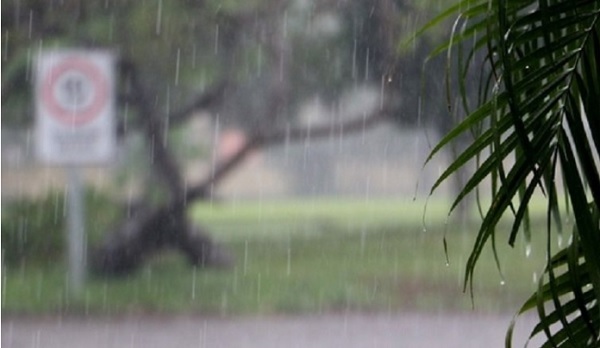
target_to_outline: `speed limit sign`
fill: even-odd
[[[107,162],[112,158],[115,146],[114,107],[114,90],[113,54],[105,51],[83,51],[67,50],[44,52],[37,63],[36,76],[36,95],[35,99],[36,109],[37,151],[40,159],[47,162],[62,164],[89,164]]]

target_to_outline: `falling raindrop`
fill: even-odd
[[[39,273],[36,280],[36,299],[39,301],[41,298],[42,291],[43,285],[43,273]]]
[[[3,52],[4,50],[3,60],[6,61],[8,57],[8,48],[9,36],[9,32],[7,29],[5,33],[4,47]]]
[[[84,313],[86,316],[89,315],[90,297],[91,296],[89,291],[87,291],[85,292],[84,301]]]
[[[362,258],[364,256],[366,241],[366,228],[364,224],[363,225],[361,229],[360,248],[360,254]]]
[[[370,294],[367,294],[368,297],[370,297],[370,301],[374,300],[378,290],[379,285],[376,279],[374,279],[373,282],[372,287],[372,291],[371,289]]]
[[[163,142],[163,147],[167,147],[168,143],[169,127],[170,119],[169,114],[170,116],[170,86],[167,86],[166,96],[165,111],[166,116],[165,119],[165,123],[163,127],[163,136],[162,134]]]
[[[155,149],[156,135],[153,134],[150,141],[150,149],[149,154],[150,160],[150,164],[154,165],[155,157]]]
[[[25,78],[26,81],[30,81],[31,77],[32,59],[31,54],[32,56],[31,48],[28,48],[27,52],[26,63]]]
[[[6,295],[7,277],[7,273],[8,272],[4,271],[2,273],[2,294],[1,292],[2,299],[2,303],[6,303]]]
[[[533,272],[532,278],[534,284],[535,282],[537,285],[538,279],[537,272]]]
[[[532,248],[531,244],[527,243],[527,244],[525,248],[525,255],[528,259],[531,256]]]
[[[285,78],[285,54],[281,54],[279,58],[279,81],[283,82]]]
[[[193,44],[192,47],[192,60],[191,65],[193,70],[194,69],[196,68],[197,52],[197,48],[196,44]]]
[[[232,293],[235,294],[237,293],[238,285],[238,268],[236,267],[234,267],[232,285]]]
[[[366,51],[365,66],[365,81],[368,81],[369,79],[369,60],[370,52],[368,47]]]
[[[133,209],[133,189],[132,185],[129,185],[128,189],[127,198],[127,216],[129,219],[132,215]]]
[[[563,237],[562,233],[559,233],[557,237],[557,243],[559,248],[562,248],[563,242]]]
[[[247,275],[248,265],[248,241],[246,238],[244,246],[244,255],[243,270],[243,274],[244,276]]]
[[[310,148],[311,140],[310,142],[311,132],[310,134],[311,128],[309,124],[307,131],[307,135],[304,141],[303,156],[303,165],[302,169],[306,171],[308,160],[308,156]]]
[[[338,139],[338,153],[342,153],[343,152],[344,144],[344,128],[342,123],[340,123],[340,129]],[[364,138],[364,125],[363,127],[363,140]],[[363,119],[364,121],[364,118]]]
[[[289,277],[291,274],[291,245],[290,247],[289,242],[288,240],[287,255],[287,262],[286,275]]]
[[[152,285],[152,267],[148,267],[146,271],[146,284],[148,289],[150,289]]]
[[[191,300],[195,300],[196,296],[196,279],[197,267],[194,267],[193,269],[192,278]]]
[[[263,60],[263,49],[262,45],[259,45],[257,53],[257,63],[256,61],[257,76],[260,76],[262,72]]]
[[[568,240],[568,244],[569,246],[572,245],[573,241],[573,235],[570,235],[569,239]]]
[[[54,214],[53,218],[54,220],[54,224],[57,224],[59,219],[60,218],[58,217],[63,215],[59,215],[60,208],[62,208],[62,204],[59,201],[60,197],[58,193],[58,191],[54,196]]]
[[[63,197],[62,212],[62,216],[64,219],[67,215],[68,209],[68,195],[66,195]],[[68,188],[68,185],[65,185],[64,192],[67,192]]]
[[[223,291],[221,295],[221,314],[226,314],[228,306],[228,296],[226,291]]]
[[[352,72],[352,79],[356,81],[357,79],[357,69],[356,65],[357,53],[357,41],[358,40],[354,39],[353,47],[352,66],[351,70]]]
[[[184,207],[187,207],[188,201],[188,181],[187,177],[184,177],[183,180],[183,186],[184,184],[183,191],[183,203]]]
[[[180,61],[181,51],[179,47],[177,50],[176,58],[176,62],[175,81],[175,86],[178,86],[179,82],[180,70]],[[168,101],[167,102],[168,104]]]
[[[363,124],[362,139],[362,143],[364,144],[367,138],[367,118],[367,113],[365,112],[363,112]]]
[[[348,328],[348,315],[349,315],[348,311],[345,311],[344,316],[343,326],[343,330],[344,334],[347,334]]]
[[[130,334],[130,341],[129,345],[130,347],[134,347],[138,344],[136,344],[136,339],[137,335],[136,335],[135,331]]]
[[[28,39],[31,39],[32,35],[33,27],[33,10],[30,10],[29,14],[29,18],[28,35]]]
[[[106,310],[107,308],[107,292],[108,294],[107,287],[107,283],[106,280],[103,284],[102,293],[102,306],[103,310]]]
[[[14,324],[11,320],[8,325],[8,332],[7,337],[8,337],[6,341],[7,342],[7,346],[12,347],[13,345],[13,340],[14,328]]]
[[[213,133],[213,148],[211,156],[211,177],[214,177],[216,169],[218,157],[218,145],[220,141],[220,115],[217,113],[215,116],[214,126]]]
[[[162,0],[158,0],[158,7],[156,20],[155,31],[156,35],[160,35],[161,31],[162,19],[162,6],[163,8]]]
[[[387,186],[388,182],[389,165],[388,156],[389,143],[386,143],[384,148],[383,161],[383,167],[382,171],[383,173],[382,180],[383,184]],[[364,135],[364,130],[363,133]]]
[[[41,345],[41,330],[36,330],[35,336],[34,337],[34,341],[32,346],[35,347],[40,347]]]
[[[219,27],[218,23],[215,27],[215,35],[214,50],[214,54],[217,55],[219,50],[218,51],[219,46],[218,41],[219,43]]]
[[[283,37],[286,38],[287,38],[288,34],[288,14],[287,10],[284,10],[283,17]]]
[[[380,93],[380,97],[379,99],[380,103],[379,108],[380,106],[380,110],[383,110],[384,102],[385,97],[384,99],[385,86],[386,82],[385,75],[382,75],[381,80]]]
[[[505,281],[503,278],[500,282],[500,285],[503,286],[507,283]]]
[[[423,99],[420,94],[417,100],[417,126],[420,127],[422,123],[422,116],[423,112],[422,109]],[[425,133],[427,137],[427,132],[425,132]]]
[[[207,325],[207,320],[204,320],[201,328],[199,334],[200,347],[207,347],[206,343]]]
[[[210,206],[212,207],[214,202],[215,194],[215,183],[213,182],[211,182],[209,189],[209,198]]]
[[[261,273],[258,273],[257,278],[257,303],[260,304],[261,302]]]
[[[369,203],[370,199],[370,191],[371,179],[369,175],[368,175],[366,179],[365,196],[365,203]]]
[[[290,122],[286,122],[285,131],[284,153],[284,164],[286,165],[288,164],[290,147],[290,137],[291,127]]]

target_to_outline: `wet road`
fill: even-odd
[[[510,315],[484,315],[471,313],[439,314],[408,313],[404,314],[330,314],[315,316],[226,317],[222,318],[195,316],[136,316],[120,318],[101,318],[53,317],[39,318],[2,316],[2,348],[34,348],[95,347],[112,348],[205,347],[291,348],[296,347],[472,347],[503,347],[505,331],[511,319]],[[522,339],[526,334],[518,325],[517,336]],[[532,318],[527,318],[521,323],[532,324]]]

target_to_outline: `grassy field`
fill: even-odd
[[[220,243],[235,255],[236,262],[231,270],[196,269],[187,265],[177,253],[167,252],[158,256],[132,276],[118,279],[88,279],[83,298],[72,299],[66,286],[66,271],[64,265],[22,266],[14,269],[4,267],[2,274],[2,313],[75,313],[100,314],[157,313],[263,314],[280,313],[315,313],[327,311],[399,311],[403,310],[456,311],[471,309],[471,297],[463,292],[464,266],[477,227],[446,223],[446,204],[430,203],[424,218],[423,203],[392,200],[355,201],[315,200],[200,204],[192,208],[190,213],[193,219],[207,228]],[[530,256],[525,258],[524,245],[519,245],[507,252],[504,240],[498,240],[504,255],[501,261],[505,282],[501,279],[490,252],[485,254],[478,269],[475,290],[475,309],[483,311],[513,311],[535,288],[533,276],[540,273],[544,258],[543,247],[534,247]],[[442,240],[447,233],[449,253],[447,263]]]

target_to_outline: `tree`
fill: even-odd
[[[193,264],[226,263],[225,259],[207,236],[189,223],[185,216],[184,201],[186,197],[181,169],[171,147],[168,129],[184,122],[197,111],[214,107],[222,96],[227,76],[222,77],[217,74],[223,67],[218,56],[196,51],[195,41],[214,40],[214,29],[226,16],[215,11],[216,3],[177,1],[152,3],[133,1],[106,2],[98,1],[92,2],[73,0],[59,3],[32,1],[3,2],[3,31],[6,35],[3,64],[2,102],[6,118],[14,123],[29,124],[32,117],[30,84],[34,59],[39,50],[64,47],[111,48],[120,52],[118,94],[119,104],[118,131],[122,136],[135,132],[141,132],[147,140],[148,156],[154,175],[147,185],[147,192],[159,191],[159,202],[141,205],[131,218],[125,217],[113,236],[108,239],[92,264],[96,269],[116,273],[132,270],[143,261],[143,257],[166,245],[178,247],[185,253]],[[231,31],[221,30],[223,41],[227,43]]]
[[[32,117],[30,84],[34,59],[40,50],[64,47],[111,48],[119,54],[118,71],[118,131],[121,138],[140,133],[145,141],[148,178],[139,178],[144,184],[144,195],[128,216],[124,216],[111,235],[93,252],[92,267],[100,274],[114,274],[132,272],[153,252],[164,247],[178,247],[194,265],[223,265],[228,261],[201,227],[190,222],[186,215],[188,204],[196,200],[212,198],[215,185],[238,166],[253,151],[261,147],[322,137],[340,136],[363,130],[385,120],[416,124],[420,122],[415,104],[396,96],[416,90],[409,78],[421,69],[404,67],[419,63],[418,55],[398,54],[394,41],[407,30],[398,24],[401,15],[423,11],[404,1],[385,0],[348,2],[330,1],[296,1],[262,0],[247,2],[224,2],[219,0],[133,1],[97,1],[67,0],[59,2],[31,0],[2,1],[3,58],[2,101],[4,114],[3,123],[30,125]],[[244,130],[247,140],[235,154],[214,166],[206,177],[197,182],[187,183],[171,132],[195,117],[209,117],[221,126],[234,125]],[[372,88],[381,93],[381,104],[363,115],[336,115],[322,124],[306,126],[296,121],[297,109],[307,100],[317,95],[334,104],[343,92],[358,86]],[[420,43],[417,47],[421,55],[426,51]]]
[[[457,197],[453,207],[490,178],[492,202],[485,212],[476,240],[466,266],[465,289],[472,285],[475,267],[484,247],[490,243],[496,255],[495,241],[501,233],[496,224],[505,213],[513,216],[513,225],[508,234],[508,243],[512,246],[518,234],[522,233],[528,243],[534,230],[528,223],[528,208],[535,193],[542,192],[548,207],[545,232],[548,259],[544,274],[539,280],[539,289],[522,306],[517,316],[531,310],[538,310],[539,322],[531,332],[531,337],[544,333],[546,340],[545,346],[596,347],[600,344],[600,165],[598,158],[600,144],[600,1],[536,0],[510,1],[465,0],[459,2],[430,23],[430,27],[451,16],[457,16],[450,40],[436,51],[458,57],[456,71],[459,87],[466,71],[474,68],[481,77],[479,87],[480,101],[464,120],[445,136],[431,154],[435,155],[453,139],[466,132],[473,132],[475,138],[440,177],[433,190],[459,168],[474,160],[478,167]],[[575,223],[567,246],[555,248],[552,240],[561,239],[564,208],[570,210]],[[483,67],[474,65],[473,58],[481,51],[485,58]],[[506,346],[511,346],[513,321],[507,335]],[[559,203],[561,187],[561,173],[565,204]],[[465,91],[460,87],[460,94],[464,99]]]

